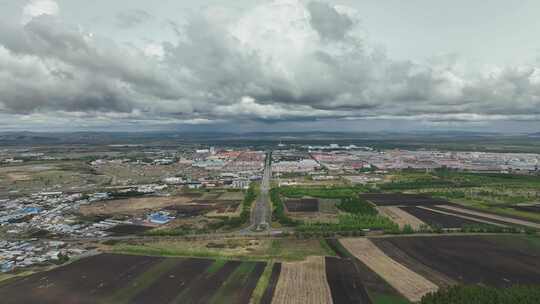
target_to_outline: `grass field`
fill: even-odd
[[[259,260],[296,261],[305,259],[310,256],[335,256],[333,250],[328,246],[324,240],[312,239],[301,240],[291,239],[257,240],[235,239],[230,239],[221,241],[170,241],[148,242],[141,244],[133,244],[119,243],[110,247],[111,252],[120,253],[143,255],[177,257],[201,257],[226,259]]]

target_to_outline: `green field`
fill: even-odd
[[[455,203],[470,207],[503,215],[515,216],[534,221],[540,221],[540,213],[521,211],[512,208],[518,204],[531,203],[540,203],[540,176],[517,175],[488,173],[474,173],[445,170],[436,170],[432,172],[424,172],[408,170],[393,173],[391,182],[377,185],[379,191],[390,192],[423,193],[448,200]]]

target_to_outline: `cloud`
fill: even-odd
[[[116,23],[118,27],[126,29],[132,28],[138,26],[147,22],[153,18],[148,12],[138,9],[132,9],[121,12],[116,15]]]
[[[265,3],[242,13],[238,18],[226,18],[226,10],[208,11],[191,15],[183,26],[177,25],[178,40],[161,43],[153,42],[142,47],[131,44],[121,44],[46,14],[36,14],[25,24],[0,24],[0,113],[36,118],[61,113],[65,118],[99,122],[106,118],[113,122],[168,123],[232,122],[249,120],[273,122],[278,121],[336,119],[368,119],[442,121],[536,120],[540,114],[540,68],[534,64],[524,66],[494,67],[472,70],[454,54],[436,56],[424,62],[398,61],[388,57],[384,51],[369,45],[356,30],[356,21],[362,17],[358,12],[330,6],[321,2],[305,3],[293,0],[282,0]],[[141,20],[134,18],[132,26]]]
[[[22,14],[21,22],[24,24],[28,23],[32,18],[43,15],[58,15],[59,11],[59,6],[55,1],[51,0],[31,0],[24,6]]]
[[[316,30],[323,39],[332,40],[340,40],[344,39],[346,34],[353,27],[353,21],[345,14],[341,14],[333,7],[326,3],[315,1],[308,3],[307,8],[311,16],[310,21],[311,26]]]

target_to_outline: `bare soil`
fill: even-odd
[[[412,206],[406,207],[399,207],[401,209],[426,223],[431,226],[434,226],[444,228],[460,228],[466,225],[475,225],[479,224],[479,222],[450,215],[440,213]]]
[[[280,276],[281,270],[281,263],[275,263],[273,266],[268,285],[261,299],[260,304],[271,304],[276,288],[278,280]]]
[[[326,257],[325,259],[327,279],[331,292],[333,303],[353,304],[371,304],[371,301],[361,279],[360,273],[356,271],[356,268],[351,260],[332,257]]]
[[[389,257],[367,238],[341,239],[340,241],[346,249],[362,262],[366,264],[372,270],[377,273],[404,296],[411,301],[418,301],[427,293],[438,291],[438,286],[432,282]]]
[[[90,215],[105,214],[137,214],[149,210],[155,210],[162,209],[166,207],[183,205],[191,201],[191,198],[182,196],[175,196],[173,197],[143,197],[124,199],[105,201],[93,203],[88,205],[84,205],[80,207],[80,213],[86,216]]]
[[[429,196],[425,195],[412,194],[390,193],[366,193],[364,194],[359,194],[360,198],[364,199],[373,203],[378,206],[398,206],[402,205],[413,206],[424,206],[445,204],[449,203],[445,199],[433,198]]]
[[[415,230],[419,230],[421,226],[426,224],[424,222],[412,215],[402,210],[397,207],[391,206],[380,206],[376,208],[379,213],[389,218],[394,222],[400,226],[401,230],[405,225],[409,225]]]
[[[333,303],[329,286],[326,278],[325,263],[324,257],[318,257],[312,256],[301,262],[286,262],[282,263],[282,268],[272,303],[275,304],[290,304],[303,303],[322,304]]]
[[[411,259],[451,278],[457,282],[464,284],[483,284],[492,286],[501,287],[519,284],[525,285],[540,284],[540,249],[532,247],[523,237],[513,236],[512,241],[507,243],[498,236],[438,236],[436,237],[403,237],[376,239],[377,244],[387,241],[401,250]]]

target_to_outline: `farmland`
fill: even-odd
[[[323,304],[332,303],[331,291],[326,278],[325,263],[325,259],[321,257],[309,257],[306,261],[300,262],[290,262],[282,263],[281,271],[272,302],[272,304],[291,304],[304,302],[306,303]]]
[[[166,258],[104,254],[100,254],[51,271],[13,280],[0,286],[0,295],[3,299],[3,303],[21,303],[25,302],[58,303],[58,299],[63,299],[67,303],[225,303],[248,303],[265,264],[260,262],[244,262],[234,261],[224,262],[217,260]]]
[[[407,170],[393,173],[390,177],[390,182],[379,185],[378,189],[385,191],[400,191],[418,195],[431,195],[438,200],[447,201],[470,208],[506,216],[538,222],[540,221],[540,213],[527,208],[523,209],[520,205],[528,204],[532,205],[538,202],[540,195],[538,191],[540,184],[540,179],[536,176],[508,174],[460,172],[442,169],[427,173],[419,171]]]
[[[315,199],[294,199],[296,200],[291,199],[286,201],[285,204],[288,212],[315,212],[319,211],[318,201]]]
[[[424,265],[432,269],[428,276],[433,278],[433,281],[446,281],[450,283],[455,282],[465,284],[482,284],[499,287],[509,286],[517,284],[540,284],[540,250],[537,237],[481,236],[438,236],[440,237],[386,238],[373,238],[373,242],[390,254],[394,252],[393,256],[401,263],[410,265],[419,264]],[[405,254],[399,255],[395,254],[396,249]]]
[[[164,240],[152,242],[141,242],[119,243],[107,248],[110,252],[146,255],[176,257],[207,257],[225,259],[271,260],[286,261],[298,261],[310,256],[333,256],[334,252],[328,248],[324,240],[312,239],[301,240],[281,238],[282,239],[230,239],[206,241],[202,240]]]
[[[404,211],[398,207],[390,206],[381,206],[377,208],[378,212],[383,215],[389,218],[394,222],[398,224],[401,229],[408,225],[415,230],[419,230],[426,223],[411,214]]]
[[[326,257],[325,261],[326,269],[326,274],[332,297],[334,303],[358,303],[367,304],[372,303],[362,282],[362,278],[353,264],[354,262],[348,259],[343,259],[332,257]]]
[[[477,224],[478,222],[471,220],[455,216],[444,214],[413,206],[399,208],[403,210],[408,213],[433,227],[452,228],[460,228],[466,225],[470,225]]]
[[[396,193],[368,193],[364,194],[359,194],[360,198],[369,201],[378,206],[390,206],[409,205],[416,206],[423,205],[421,206],[430,205],[438,205],[447,203],[447,201],[439,199],[435,199],[429,196],[425,195],[406,194]]]
[[[377,273],[393,287],[408,299],[412,301],[419,301],[425,295],[431,292],[438,290],[438,286],[399,263],[390,258],[386,255],[368,239],[361,238],[355,239],[344,239],[340,241],[346,249],[363,263],[369,267],[373,271]]]

